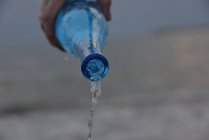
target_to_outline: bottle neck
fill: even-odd
[[[81,61],[82,61],[88,56],[92,54],[102,54],[101,49],[100,51],[99,47],[87,47],[89,48],[83,47],[84,48],[79,51],[80,52],[79,55]]]

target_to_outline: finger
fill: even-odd
[[[61,47],[61,46],[55,35],[55,33],[54,24],[50,24],[47,22],[43,24],[43,29],[50,44],[59,49],[63,51],[65,50]],[[49,21],[50,23],[50,20]]]
[[[42,27],[47,37],[47,38],[52,45],[62,50],[63,50],[63,49],[57,40],[55,34],[55,29],[54,24],[55,20],[60,8],[62,7],[66,0],[52,0],[48,1],[47,5],[44,9],[41,20]]]
[[[46,31],[46,35],[47,38],[53,46],[57,48],[62,51],[65,51],[61,46],[60,44],[55,37],[50,34],[49,33],[48,35]]]
[[[110,8],[111,8],[112,1],[110,0],[97,0],[98,4],[100,5],[106,19],[106,20],[110,21],[112,17],[111,16]]]

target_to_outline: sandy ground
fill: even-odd
[[[145,37],[135,37],[127,39],[110,39],[108,46],[105,50],[105,54],[108,58],[110,63],[110,72],[107,78],[103,82],[103,94],[99,99],[94,126],[94,136],[95,140],[108,140],[106,139],[122,140],[209,140],[209,132],[209,59],[209,28],[187,29],[182,29],[157,32]],[[0,140],[82,140],[87,138],[87,124],[89,116],[88,110],[90,102],[90,86],[87,80],[83,79],[80,73],[79,61],[71,58],[66,61],[66,56],[52,48],[38,45],[25,45],[27,46],[3,47],[0,53],[0,62],[1,66],[0,73]]]

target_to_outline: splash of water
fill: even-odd
[[[91,82],[91,88],[92,100],[90,108],[90,118],[88,124],[89,132],[87,140],[92,140],[92,135],[93,125],[93,121],[96,108],[97,103],[97,99],[101,94],[101,82]]]

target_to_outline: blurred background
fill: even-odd
[[[108,44],[104,51],[110,62],[110,72],[108,76],[103,82],[103,92],[99,100],[96,113],[93,133],[95,140],[191,140],[209,140],[209,134],[209,14],[209,1],[205,0],[114,0],[112,9],[113,19],[110,23],[110,32]],[[0,140],[81,140],[86,139],[88,131],[87,124],[89,117],[89,107],[91,99],[89,82],[83,78],[80,72],[80,61],[71,57],[66,60],[67,55],[51,47],[40,30],[38,18],[42,0],[0,0],[0,115]]]

